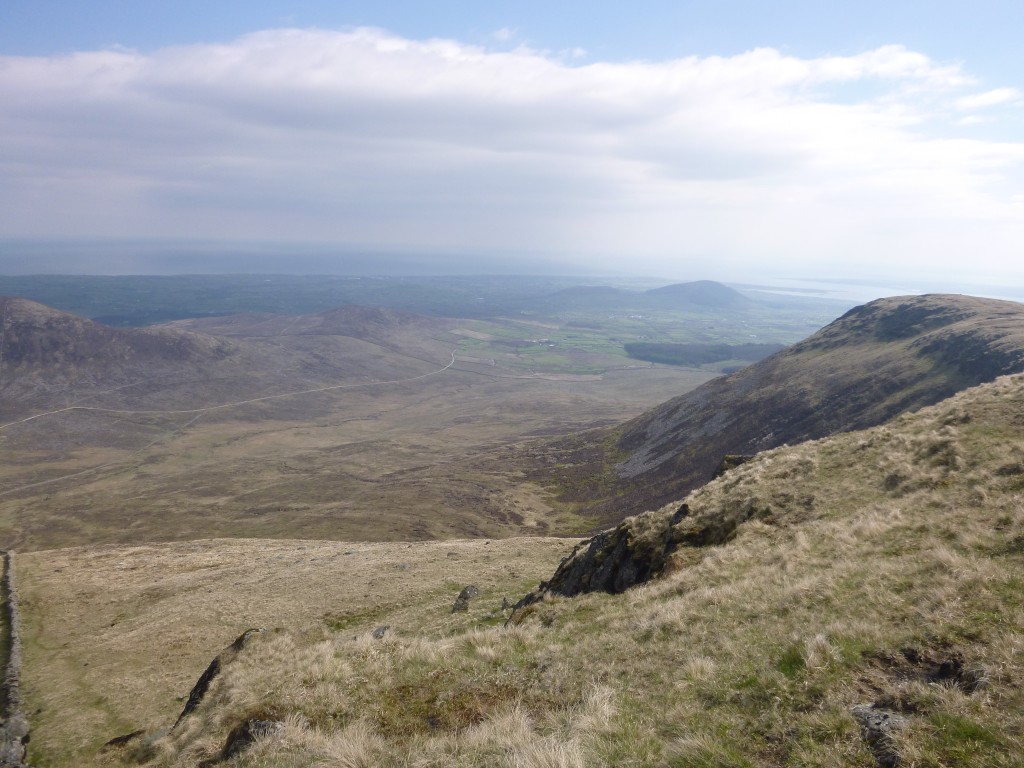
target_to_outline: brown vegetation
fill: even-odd
[[[253,315],[173,323],[160,330],[114,330],[20,300],[6,300],[5,348],[0,353],[0,392],[7,419],[0,433],[0,544],[21,550],[101,542],[137,542],[225,536],[395,540],[498,535],[569,533],[587,528],[587,522],[555,510],[550,494],[529,483],[505,457],[506,447],[525,437],[617,421],[711,378],[710,372],[622,367],[625,358],[603,359],[603,373],[574,377],[542,370],[527,372],[459,355],[463,330],[454,321],[362,307],[348,307],[308,317]],[[153,339],[193,350],[165,366]],[[20,352],[30,336],[40,354]]]
[[[499,600],[528,573],[503,574],[502,563],[539,541],[502,541],[493,561],[475,561],[466,572],[485,574],[482,602],[466,615],[446,609],[464,583],[427,570],[414,576],[439,591],[430,610],[417,598],[383,588],[369,617],[343,605],[354,589],[337,594],[338,630],[311,626],[323,614],[279,597],[304,594],[294,558],[308,555],[276,543],[255,564],[262,578],[296,580],[267,590],[273,604],[260,608],[291,629],[259,638],[222,672],[193,716],[172,733],[158,730],[173,719],[180,702],[164,705],[165,716],[117,721],[123,732],[141,724],[149,733],[132,747],[104,756],[111,764],[190,765],[219,753],[229,732],[251,717],[281,721],[283,728],[236,757],[232,765],[501,765],[872,766],[884,755],[896,754],[901,765],[1019,766],[1023,667],[1019,649],[1024,617],[1019,598],[1024,576],[1024,473],[1023,377],[1008,377],[881,427],[766,452],[691,495],[674,527],[684,532],[742,510],[734,535],[725,544],[681,543],[659,579],[620,595],[549,596],[535,603],[515,627],[501,629]],[[109,641],[126,644],[144,626],[152,652],[166,645],[138,608],[142,583],[127,567],[119,590],[107,595],[100,586],[118,564],[140,567],[160,551],[41,552],[17,558],[40,624],[27,621],[26,652],[42,653],[68,641],[45,620],[54,596],[71,585],[53,566],[102,562],[93,594],[84,584],[66,593],[78,612],[124,611],[124,625]],[[209,566],[158,581],[150,600],[185,601],[212,585],[211,600],[241,575],[225,565],[226,543],[204,545]],[[92,673],[73,664],[33,683],[37,700],[57,718],[58,700]],[[629,523],[635,539],[656,542],[679,503]],[[898,723],[883,746],[861,734],[872,712]],[[145,688],[139,668],[164,670],[163,660],[127,655],[121,674]],[[380,572],[394,574],[407,545],[375,545]],[[75,738],[80,748],[101,743],[116,732],[98,733],[83,711]],[[224,609],[174,614],[186,634],[193,619],[232,615]],[[234,624],[192,666],[193,678],[241,624]],[[415,548],[448,547],[476,558],[491,546],[416,544]],[[262,599],[242,584],[231,595],[245,595],[237,614]],[[184,695],[192,681],[182,672],[172,688]],[[392,627],[376,639],[370,631],[381,624]],[[327,545],[309,545],[317,558]]]

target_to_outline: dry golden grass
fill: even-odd
[[[354,616],[334,632],[317,623],[328,608],[290,595],[323,594],[296,573],[298,560],[332,551],[309,544],[311,552],[269,548],[247,571],[242,548],[258,547],[228,542],[137,550],[139,563],[165,552],[167,565],[193,548],[194,568],[177,582],[159,580],[160,567],[142,578],[128,570],[121,578],[123,597],[114,600],[103,591],[126,550],[19,555],[20,582],[28,603],[25,633],[29,706],[44,706],[33,748],[40,766],[68,764],[60,761],[77,748],[89,756],[100,740],[95,724],[105,718],[123,731],[141,725],[150,733],[120,753],[104,757],[111,765],[191,766],[216,754],[230,729],[252,716],[284,720],[284,730],[231,761],[232,766],[841,766],[866,768],[876,763],[851,708],[866,703],[901,713],[908,723],[894,738],[904,766],[1024,766],[1024,378],[1007,378],[873,430],[770,451],[688,497],[691,515],[683,525],[732,515],[743,520],[729,544],[683,549],[674,556],[667,576],[623,594],[545,599],[518,625],[505,629],[480,614],[453,617],[445,611],[461,581],[483,583],[482,611],[524,586],[532,574],[549,575],[569,542],[503,541],[467,546],[467,578],[445,582],[442,566],[420,598],[395,591],[419,574],[393,573],[374,595],[368,581],[361,589],[372,616]],[[221,626],[226,630],[162,687],[182,693],[213,651],[250,623],[286,626],[285,632],[263,634],[217,678],[195,714],[168,733],[178,703],[160,705],[154,698],[141,717],[109,718],[110,702],[96,702],[99,681],[74,658],[63,670],[50,664],[60,657],[62,632],[79,631],[79,650],[129,680],[143,678],[168,643],[158,617],[174,614],[183,646]],[[107,558],[93,586],[73,585],[53,565]],[[377,570],[388,574],[405,552],[431,546],[436,556],[455,545],[376,545]],[[678,502],[633,523],[632,530],[645,537],[659,528]],[[71,712],[78,730],[59,731],[61,697],[84,710]],[[266,622],[241,622],[229,631],[226,618],[244,611],[265,611]],[[127,610],[124,627],[102,629],[110,611]],[[151,579],[166,590],[164,598],[143,596]],[[188,600],[205,594],[209,609],[191,611]],[[376,640],[368,633],[378,623],[394,629]],[[48,618],[80,603],[60,625]],[[508,565],[519,551],[530,567]],[[90,642],[88,632],[100,631],[106,641]]]
[[[219,651],[250,627],[285,627],[298,638],[318,638],[329,627],[347,636],[387,624],[402,634],[425,629],[440,634],[498,620],[491,614],[541,578],[570,542],[540,538],[521,540],[431,542],[400,544],[223,540],[131,547],[104,546],[18,554],[16,560],[22,597],[25,652],[24,686],[33,715],[33,751],[40,765],[70,765],[71,755],[91,755],[108,739],[143,726],[153,727],[174,719],[196,678]],[[451,615],[451,606],[460,589],[471,582],[482,590],[467,614]]]

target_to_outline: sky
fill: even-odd
[[[146,272],[154,243],[185,243],[205,253],[231,247],[236,272],[240,242],[262,254],[315,248],[320,269],[337,254],[337,271],[344,271],[345,254],[396,254],[430,263],[546,265],[553,269],[749,282],[770,277],[1024,286],[1024,2],[755,2],[579,1],[543,2],[310,2],[2,0],[0,12],[0,271],[44,269],[39,242],[69,254],[62,272]],[[280,271],[296,270],[301,260],[285,258]],[[105,243],[119,255],[104,262]],[[146,243],[133,261],[132,243]]]

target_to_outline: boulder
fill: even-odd
[[[569,597],[595,591],[618,594],[659,574],[678,545],[680,540],[674,535],[674,528],[689,515],[689,508],[684,503],[671,515],[648,514],[629,519],[615,527],[577,545],[569,556],[563,559],[550,580],[540,583],[538,589],[528,594],[513,607],[511,622],[518,610],[539,601],[547,593]]]
[[[479,588],[474,585],[468,585],[460,592],[453,605],[451,613],[468,611],[469,605],[469,601],[480,593]]]

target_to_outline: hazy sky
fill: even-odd
[[[773,275],[920,277],[1024,285],[1024,2],[1009,2],[628,2],[261,2],[5,0],[0,5],[0,238],[173,238],[337,244],[340,248],[534,258],[668,277],[732,279]]]

